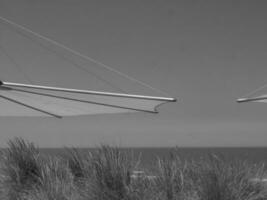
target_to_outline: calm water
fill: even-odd
[[[259,163],[263,162],[267,163],[267,147],[265,148],[178,148],[179,156],[180,154],[181,159],[191,160],[192,159],[197,160],[209,155],[210,154],[214,154],[223,156],[227,160],[240,159],[247,160],[253,163]],[[128,152],[132,152],[132,154],[136,159],[140,156],[140,167],[147,167],[153,165],[156,161],[158,157],[162,158],[169,155],[170,150],[174,150],[170,148],[122,148],[122,150]],[[51,148],[47,149],[43,148],[40,152],[50,155],[64,155],[65,151],[63,148]],[[83,148],[82,151],[93,151],[96,149],[90,148]]]

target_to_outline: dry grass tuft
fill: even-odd
[[[40,176],[41,172],[39,161],[39,151],[37,147],[32,143],[26,141],[21,138],[14,138],[13,140],[9,140],[7,149],[3,150],[2,154],[1,165],[1,181],[0,179],[1,187],[1,199],[15,200],[20,199],[20,196],[28,190],[32,188],[37,183]]]
[[[76,200],[81,199],[78,189],[74,183],[74,177],[67,165],[66,161],[60,158],[56,157],[48,157],[42,165],[41,171],[41,175],[38,180],[39,184],[32,190],[28,192],[27,197],[28,200]]]
[[[252,165],[245,161],[226,161],[221,157],[215,155],[211,155],[208,160],[203,160],[199,163],[200,167],[198,173],[199,180],[197,190],[200,200],[239,200],[260,200],[267,199],[267,192],[262,183],[250,181],[256,177],[262,178],[265,174],[264,170],[264,166]]]

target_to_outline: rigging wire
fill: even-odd
[[[1,20],[8,24],[18,28],[27,32],[33,35],[46,41],[70,52],[77,56],[78,56],[86,60],[88,60],[110,71],[126,78],[130,80],[146,87],[150,89],[165,95],[169,96],[169,94],[150,85],[144,82],[130,76],[111,67],[97,60],[83,54],[64,45],[40,34],[33,31],[25,27],[15,23],[0,16],[0,20]]]
[[[33,82],[29,76],[21,69],[21,67],[12,56],[10,56],[8,52],[5,49],[1,43],[0,44],[0,51],[2,51],[2,52],[9,60],[17,70],[20,74],[22,74],[25,79],[31,84],[33,84]]]
[[[256,93],[257,92],[261,90],[262,90],[267,87],[267,83],[265,83],[265,84],[259,87],[245,95],[242,96],[245,97],[249,97]]]
[[[61,53],[57,52],[59,51],[54,50],[43,44],[42,43],[35,40],[28,35],[18,31],[17,29],[14,29],[15,32],[23,36],[33,42],[38,43],[41,47],[49,52],[53,55],[55,55],[64,60],[72,64],[72,66],[73,66],[91,75],[92,75],[98,79],[102,81],[106,84],[114,88],[115,89],[119,90],[120,92],[127,93],[119,87],[114,85],[114,84],[109,81],[106,80],[96,73],[93,72],[87,68],[84,67],[84,66],[77,63],[65,55]]]

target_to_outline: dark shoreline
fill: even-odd
[[[227,160],[246,160],[252,163],[267,163],[267,147],[225,147],[227,148],[221,147],[210,148],[198,147],[185,147],[177,148],[177,152],[182,160],[198,160],[204,158],[210,154],[214,154],[219,155],[223,157]],[[168,147],[163,147],[159,148],[149,147],[142,148],[132,147],[131,148],[125,147],[120,147],[119,149],[126,152],[133,152],[135,158],[137,159],[141,156],[141,161],[140,165],[144,167],[150,167],[151,163],[154,163],[158,158],[162,158],[168,155],[174,148]],[[40,148],[40,152],[49,155],[57,155],[61,156],[65,154],[64,148]],[[80,152],[93,151],[99,148],[82,148],[76,148],[82,151]]]

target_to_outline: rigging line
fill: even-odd
[[[10,90],[32,94],[43,96],[56,98],[59,99],[67,100],[85,103],[97,105],[99,105],[103,106],[116,108],[129,110],[145,112],[150,113],[158,113],[157,110],[152,111],[150,110],[141,109],[128,107],[116,105],[104,103],[100,103],[98,102],[85,100],[72,98],[71,97],[67,97],[61,96],[50,94],[38,92],[31,91],[20,89],[13,88]]]
[[[79,64],[69,58],[65,55],[55,50],[51,49],[45,45],[40,42],[39,42],[35,40],[29,36],[21,32],[20,32],[16,29],[14,29],[15,32],[22,35],[23,36],[28,39],[39,44],[40,46],[51,53],[53,53],[60,58],[64,60],[65,60],[70,63],[74,66],[75,66],[79,69],[89,74],[94,76],[98,79],[102,81],[108,85],[109,86],[113,87],[115,89],[119,90],[120,92],[127,93],[119,87],[114,85],[114,84],[109,81],[106,80],[96,73],[93,72],[87,68],[82,65]]]
[[[23,72],[23,71],[20,66],[15,60],[16,59],[12,58],[2,45],[0,43],[0,49],[5,56],[9,59],[12,64],[13,62],[14,67],[16,68],[18,72],[22,74],[27,81],[32,84],[33,84],[33,82],[27,74]]]
[[[17,104],[28,108],[42,113],[58,118],[62,118],[62,116],[56,114],[40,109],[33,106],[31,106],[22,102],[16,100],[12,98],[6,97],[5,95],[1,94],[0,93],[0,98],[1,98],[5,99],[9,101]]]
[[[21,29],[37,37],[49,42],[66,50],[84,59],[88,60],[97,64],[114,73],[118,73],[117,74],[129,79],[130,80],[153,90],[168,96],[170,95],[144,82],[130,76],[111,67],[97,60],[83,54],[64,45],[40,34],[33,31],[25,27],[15,23],[0,16],[0,19],[8,24],[12,25]]]
[[[261,90],[262,90],[267,87],[267,83],[259,87],[245,95],[242,96],[245,97],[249,97],[256,93],[257,92]]]

